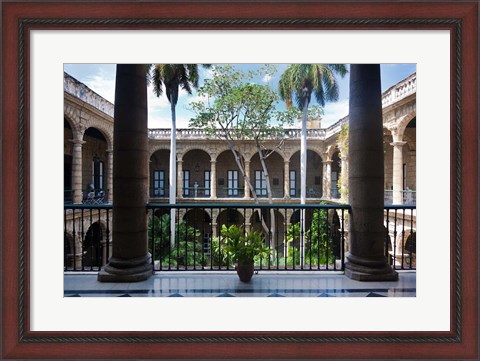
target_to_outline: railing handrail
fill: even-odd
[[[96,204],[78,204],[74,203],[76,204],[64,204],[64,208],[67,209],[75,209],[73,210],[80,209],[112,209],[113,207],[114,206],[110,203]]]
[[[147,203],[145,208],[149,209],[161,207],[164,208],[197,208],[201,207],[206,208],[249,208],[253,209],[260,208],[290,208],[301,209],[299,208],[313,209],[317,208],[324,209],[346,209],[350,210],[351,206],[348,204],[308,204],[272,203],[274,204],[266,203],[206,203],[179,203],[175,204],[163,203]],[[110,204],[64,204],[64,209],[112,209],[114,205]],[[407,209],[416,209],[416,204],[384,204],[384,210]]]
[[[385,210],[392,210],[401,209],[416,210],[416,204],[385,204],[384,207]]]
[[[279,203],[272,203],[274,204],[266,203],[197,203],[179,203],[175,204],[159,203],[147,203],[146,205],[147,209],[158,208],[158,207],[167,208],[205,208],[248,208],[252,209],[265,208],[292,208],[299,209],[303,208],[312,209],[350,209],[350,205],[346,204],[301,204]]]

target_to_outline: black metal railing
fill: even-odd
[[[104,265],[109,258],[111,253],[111,227],[112,205],[102,204],[70,205],[65,203],[64,208],[64,271],[97,271]]]
[[[175,205],[161,204],[147,204],[149,223],[149,245],[156,270],[229,270],[235,268],[235,261],[229,253],[224,250],[221,227],[235,225],[247,232],[257,230],[263,234],[265,246],[269,248],[269,255],[255,258],[256,269],[264,270],[326,270],[339,271],[343,269],[346,216],[349,207],[345,205],[330,205],[250,204],[179,204]],[[170,220],[173,216],[173,227]]]
[[[235,260],[224,250],[221,232],[221,226],[237,225],[247,231],[258,230],[263,234],[265,246],[269,248],[269,255],[255,258],[256,268],[262,270],[302,270],[343,271],[348,234],[347,229],[349,206],[333,204],[300,205],[290,204],[146,204],[148,218],[148,242],[155,271],[216,270],[235,270]],[[97,271],[106,264],[112,252],[112,206],[107,204],[95,205],[73,205],[65,204],[64,209],[64,271]],[[416,266],[416,205],[385,205],[385,255],[396,270],[414,270]],[[173,228],[169,219],[173,214]]]
[[[416,269],[416,205],[385,205],[385,228],[386,232],[385,247],[385,254],[394,269],[405,270],[412,270]]]

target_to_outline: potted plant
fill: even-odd
[[[269,250],[264,243],[264,236],[258,231],[245,232],[239,227],[235,225],[228,227],[222,224],[221,235],[223,238],[223,248],[236,262],[237,274],[242,282],[249,282],[253,276],[254,270],[254,256],[265,256],[269,254]]]

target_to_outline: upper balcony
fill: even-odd
[[[214,137],[206,131],[201,129],[181,128],[183,129],[177,129],[176,134],[176,138],[182,140],[191,140],[195,139],[206,140],[210,140]],[[301,135],[301,129],[293,128],[288,128],[279,133],[265,133],[263,138],[272,140],[279,139],[300,139]],[[150,139],[159,140],[170,140],[171,134],[171,128],[155,128],[153,129],[149,129],[148,135]],[[330,128],[325,129],[307,129],[307,137],[311,139],[325,140]],[[223,131],[218,130],[218,134]]]
[[[114,105],[110,102],[102,97],[82,83],[68,74],[64,72],[64,91],[72,95],[86,103],[92,106],[113,118],[114,114]]]
[[[416,77],[416,73],[413,73],[402,81],[396,84],[382,93],[382,107],[384,108],[405,98],[410,95],[416,93],[417,87]]]

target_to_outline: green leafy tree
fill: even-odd
[[[190,127],[201,128],[213,137],[224,141],[232,153],[238,168],[256,203],[259,203],[257,193],[246,171],[245,162],[246,157],[240,145],[245,141],[253,141],[256,146],[266,183],[266,190],[269,203],[272,203],[272,193],[270,177],[266,162],[267,158],[282,146],[285,139],[284,127],[288,124],[292,124],[294,119],[298,119],[299,111],[292,109],[282,111],[276,110],[280,100],[277,92],[267,85],[255,84],[253,80],[255,76],[274,73],[276,69],[268,65],[256,72],[243,73],[229,65],[224,66],[214,66],[212,70],[213,78],[205,80],[204,85],[199,88],[198,93],[205,101],[192,102],[191,107],[197,116],[190,121]],[[275,234],[275,218],[272,210],[270,216],[270,228],[264,221],[262,225],[265,233]],[[272,236],[271,242],[273,246],[275,242]],[[270,146],[266,148],[266,140]]]

